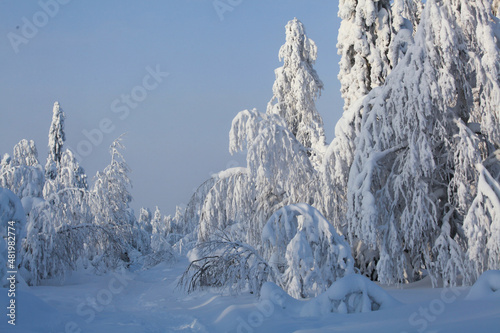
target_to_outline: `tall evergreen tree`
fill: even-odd
[[[53,108],[53,115],[52,120],[49,131],[49,138],[48,149],[49,153],[47,159],[45,167],[45,172],[46,178],[51,180],[55,179],[57,174],[63,151],[63,147],[65,139],[64,125],[65,115],[58,102],[55,102]]]
[[[277,114],[284,119],[289,130],[308,151],[308,155],[319,165],[325,146],[325,138],[322,119],[315,107],[315,101],[319,96],[323,87],[322,83],[313,67],[317,57],[317,48],[314,42],[307,37],[304,26],[298,19],[294,18],[286,24],[286,43],[280,48],[279,59],[283,61],[283,66],[275,70],[276,79],[273,88],[273,96],[267,107],[267,114]]]
[[[338,15],[342,20],[339,32],[337,48],[341,57],[339,78],[341,85],[341,93],[344,100],[344,110],[348,110],[355,101],[364,96],[373,88],[382,85],[391,69],[390,60],[387,56],[392,37],[391,21],[390,17],[391,9],[389,0],[340,0]]]

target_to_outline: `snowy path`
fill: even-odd
[[[8,325],[5,315],[0,323],[0,332],[124,332],[294,332],[467,332],[496,332],[500,324],[500,297],[465,302],[469,288],[447,289],[431,289],[425,281],[402,289],[390,289],[388,293],[405,304],[397,308],[367,313],[343,315],[338,314],[312,318],[295,318],[274,304],[259,303],[254,295],[226,296],[208,292],[186,295],[175,287],[177,278],[188,262],[182,261],[172,266],[162,264],[150,270],[133,273],[113,274],[97,277],[83,273],[76,274],[67,280],[64,286],[44,286],[32,288],[18,286],[16,327]],[[7,289],[0,289],[2,306],[6,304]]]

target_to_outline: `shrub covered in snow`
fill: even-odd
[[[280,209],[272,215],[264,227],[262,235],[263,247],[263,255],[276,270],[282,272],[282,287],[292,296],[298,298],[305,298],[315,296],[327,289],[333,282],[354,272],[354,260],[349,246],[343,236],[338,235],[333,227],[318,210],[307,204],[293,204]]]
[[[385,309],[401,304],[380,287],[366,277],[356,274],[351,274],[337,281],[329,288],[321,294],[316,297],[303,301],[297,300],[291,297],[277,285],[271,282],[266,283],[262,287],[260,301],[270,301],[279,306],[291,315],[302,317],[313,317],[335,313],[354,313],[375,311]]]

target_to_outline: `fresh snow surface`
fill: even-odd
[[[188,295],[176,287],[178,278],[187,265],[187,259],[174,264],[162,264],[145,271],[114,273],[98,276],[85,272],[76,272],[66,279],[62,285],[56,281],[46,281],[43,285],[34,288],[18,283],[16,297],[16,327],[9,325],[6,318],[7,289],[0,289],[0,303],[4,313],[0,318],[0,332],[57,332],[127,333],[132,332],[359,332],[497,332],[500,325],[500,301],[498,297],[491,297],[491,288],[500,284],[500,272],[489,272],[478,284],[486,283],[490,291],[486,294],[478,293],[466,300],[466,296],[476,288],[432,288],[428,279],[399,288],[394,287],[382,289],[358,276],[351,281],[346,277],[342,288],[333,286],[326,293],[311,300],[300,301],[287,298],[289,302],[305,309],[301,316],[290,307],[283,308],[279,300],[263,296],[273,294],[264,290],[260,300],[254,295],[223,295],[215,291],[198,292]],[[347,314],[329,313],[323,309],[312,310],[312,304],[340,295],[365,284],[370,285],[375,297],[382,297],[388,305],[377,311]],[[264,287],[272,291],[274,287],[267,283]]]

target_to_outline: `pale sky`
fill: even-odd
[[[325,0],[194,0],[106,1],[50,0],[32,1],[2,0],[0,4],[0,113],[0,154],[12,153],[13,146],[23,138],[35,140],[38,149],[40,162],[44,167],[47,154],[47,138],[54,102],[58,100],[66,115],[66,146],[78,154],[90,180],[109,163],[108,147],[115,138],[126,132],[124,156],[131,169],[133,204],[137,216],[139,207],[159,207],[163,214],[173,214],[176,205],[186,205],[194,190],[213,173],[235,166],[244,166],[244,156],[231,156],[228,152],[228,134],[233,117],[241,110],[255,108],[263,113],[272,95],[275,68],[279,67],[278,50],[285,40],[285,24],[296,16],[305,25],[307,34],[318,45],[318,59],[315,67],[326,88],[316,106],[324,120],[328,142],[333,139],[335,123],[341,116],[343,103],[337,78],[339,57],[336,52],[337,33],[340,22],[337,16],[338,2]],[[217,2],[228,6],[216,11]]]

